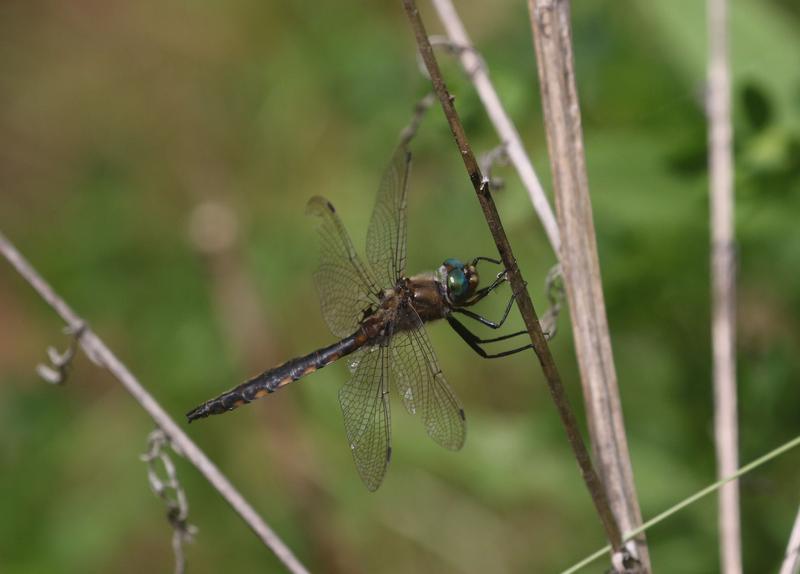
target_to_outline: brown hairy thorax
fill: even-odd
[[[373,311],[367,310],[361,325],[360,333],[368,343],[377,344],[384,338],[390,337],[391,333],[384,332],[387,325],[392,325],[394,332],[411,330],[419,326],[419,320],[426,322],[444,318],[448,311],[441,284],[431,272],[409,277],[402,277],[393,288],[387,289],[382,293],[380,307]]]

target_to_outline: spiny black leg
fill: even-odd
[[[522,335],[528,334],[528,330],[522,330],[520,331],[493,338],[485,339],[477,339],[476,343],[477,342],[481,344],[492,343],[510,339]]]
[[[485,358],[488,354],[477,344],[477,339],[466,327],[451,316],[447,316],[446,318],[449,324],[464,341],[479,355]]]
[[[476,303],[482,299],[506,281],[507,279],[505,272],[499,274],[493,282],[493,283],[486,287],[479,289],[472,297],[467,304],[472,305]]]
[[[474,259],[473,260],[471,264],[474,266],[480,261],[486,261],[495,264],[501,264],[502,262],[501,260],[493,258],[483,256],[479,256]]]
[[[481,340],[469,330],[461,323],[452,316],[447,316],[447,320],[450,325],[469,346],[478,354],[482,357],[487,359],[504,357],[529,349],[534,348],[532,344],[506,351],[494,354],[488,354],[480,345]],[[522,334],[521,332],[496,339],[501,340]]]
[[[478,321],[484,325],[494,329],[500,328],[504,323],[508,317],[515,298],[516,297],[512,294],[508,302],[501,320],[497,322],[492,321],[470,310],[462,308],[456,308],[454,311],[461,313],[473,319]]]
[[[464,306],[470,306],[475,304],[481,300],[502,284],[507,281],[507,276],[505,270],[504,272],[499,273],[493,283],[488,286],[478,290],[467,302],[463,303]]]
[[[512,333],[496,337],[485,339],[480,338],[476,335],[468,330],[468,328],[458,321],[453,317],[447,317],[460,325],[466,330],[476,343],[480,344],[484,344],[498,342],[516,337],[522,335],[529,333],[527,330],[522,330]]]

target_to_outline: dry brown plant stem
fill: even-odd
[[[0,252],[26,281],[67,324],[71,331],[79,333],[79,343],[86,354],[95,364],[108,370],[122,385],[166,434],[174,448],[192,464],[224,498],[264,544],[271,550],[290,572],[297,574],[308,572],[286,545],[258,514],[213,463],[178,426],[154,398],[144,388],[136,378],[105,344],[48,284],[2,233],[0,233]]]
[[[589,191],[571,40],[570,5],[567,0],[529,0],[529,12],[532,26],[559,226],[562,240],[560,258],[563,267],[576,353],[578,359],[589,426],[597,466],[616,519],[623,531],[633,531],[642,521],[633,479],[602,288],[601,277]],[[638,537],[631,551],[645,571],[651,570],[644,537]]]
[[[451,96],[445,85],[425,28],[414,0],[403,0],[403,4],[415,35],[418,47],[431,79],[435,91],[452,132],[490,230],[506,270],[517,305],[524,321],[556,407],[588,489],[609,541],[615,550],[621,549],[621,535],[608,503],[604,489],[592,465],[591,459],[579,431],[578,425],[561,382],[560,377],[521,274],[504,230],[496,207],[489,191],[488,181],[483,177],[465,134]]]
[[[715,442],[717,459],[717,474],[719,478],[732,474],[738,466],[738,441],[735,348],[735,271],[732,134],[727,22],[727,0],[707,0],[709,47],[707,112],[709,124],[709,140],[712,302],[712,328]],[[741,553],[739,495],[738,481],[732,481],[721,489],[718,496],[719,514],[721,572],[727,574],[738,574],[742,572]]]

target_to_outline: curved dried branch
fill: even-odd
[[[289,571],[296,574],[308,573],[305,568],[285,544],[194,442],[186,435],[153,397],[148,393],[137,379],[104,343],[49,285],[0,231],[0,252],[37,293],[49,304],[74,332],[80,330],[79,344],[91,360],[111,373],[133,397],[169,438],[175,449],[198,469],[198,470],[224,498],[268,548],[272,550]]]

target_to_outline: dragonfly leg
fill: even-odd
[[[492,284],[480,289],[473,295],[468,304],[473,305],[482,299],[503,283],[507,281],[507,275],[505,269],[502,272],[498,273]],[[499,260],[482,256],[478,256],[471,263],[472,267],[476,266],[479,261],[488,261],[495,264],[499,264],[503,263]]]
[[[496,338],[483,340],[478,337],[460,322],[450,315],[446,319],[450,325],[463,340],[479,355],[484,358],[498,358],[507,356],[533,348],[533,344],[528,344],[524,346],[499,353],[489,354],[481,347],[481,344],[495,342],[511,338],[527,332],[528,331],[522,331]]]
[[[508,317],[515,298],[514,294],[512,294],[508,302],[503,315],[499,322],[492,321],[470,310],[461,308],[454,309],[454,311],[461,313],[473,319],[478,321],[484,325],[493,329],[497,329],[501,327]]]
[[[479,256],[474,259],[471,263],[474,267],[480,261],[486,261],[495,264],[502,264],[501,260],[484,256]]]
[[[486,287],[480,289],[476,291],[474,295],[470,298],[466,305],[474,305],[485,297],[506,281],[505,273],[501,273],[493,282],[492,284]]]
[[[476,341],[480,344],[492,343],[506,340],[517,337],[523,335],[528,334],[528,330],[521,330],[516,332],[497,337],[485,339],[479,339]]]

